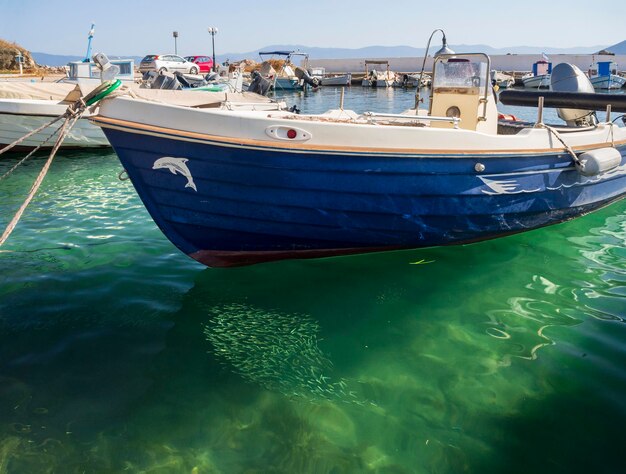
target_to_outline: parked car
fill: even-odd
[[[167,54],[163,55],[148,55],[143,58],[139,66],[139,72],[144,73],[149,71],[166,72],[174,72],[179,71],[186,74],[197,74],[200,70],[200,66],[179,56],[171,54]]]
[[[184,59],[190,62],[192,62],[198,65],[201,73],[207,73],[211,71],[213,67],[213,61],[211,57],[205,56],[195,55],[197,56],[186,56]]]

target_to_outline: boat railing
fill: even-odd
[[[384,113],[368,112],[364,112],[362,115],[366,117],[370,120],[374,121],[378,119],[391,118],[401,119],[413,121],[436,122],[445,122],[453,124],[453,128],[458,129],[462,118],[456,117],[443,117],[424,115],[414,115],[400,114]]]

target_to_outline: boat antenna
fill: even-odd
[[[92,22],[90,30],[88,34],[88,41],[87,52],[85,57],[82,62],[90,62],[91,58],[91,51],[92,47],[91,45],[95,30],[95,23]]]
[[[420,101],[420,94],[422,86],[422,82],[426,59],[428,55],[428,51],[430,46],[430,43],[434,35],[437,31],[441,32],[443,37],[442,40],[442,47],[434,54],[434,58],[446,54],[455,54],[453,50],[448,47],[445,32],[441,29],[435,29],[430,35],[424,55],[423,61],[418,82],[415,100],[415,108],[417,115],[418,105]]]

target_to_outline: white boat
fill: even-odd
[[[365,60],[365,75],[362,81],[362,86],[367,87],[392,87],[396,79],[396,74],[390,70],[389,61],[385,60]],[[382,71],[374,69],[370,69],[369,65],[382,65],[386,68]]]
[[[551,79],[552,64],[546,60],[540,60],[533,64],[532,72],[527,74],[522,77],[522,81],[525,88],[549,88]]]
[[[75,93],[76,85],[68,83],[37,83],[15,82],[0,82],[0,148],[10,144],[32,131],[44,125],[65,112],[70,105],[91,89],[87,86],[83,86],[82,92]],[[87,119],[90,112],[86,112],[84,117],[78,120],[65,139],[62,146],[66,148],[99,147],[110,146],[108,141],[100,129],[92,125]],[[58,123],[31,136],[13,149],[17,151],[23,149],[31,149],[41,144],[58,128]],[[55,141],[51,140],[43,148],[51,148]]]
[[[435,57],[428,110],[411,109],[400,114],[362,113],[341,109],[311,115],[294,113],[277,103],[259,107],[226,102],[215,108],[192,108],[129,97],[104,98],[93,121],[104,130],[144,205],[163,233],[184,253],[209,266],[235,266],[289,258],[309,258],[464,243],[500,237],[570,220],[620,200],[626,195],[626,128],[612,121],[598,122],[593,110],[609,103],[616,113],[626,111],[626,95],[575,92],[573,96],[594,104],[591,112],[559,108],[559,114],[567,123],[557,126],[500,120],[490,78],[490,59],[484,54],[442,54]],[[572,103],[554,104],[559,92],[506,91],[501,92],[499,101],[515,106],[506,95],[523,94],[535,106],[542,97],[546,106],[566,107]],[[593,91],[586,76],[570,65],[559,64],[552,75],[568,77],[577,72]]]
[[[394,87],[409,88],[417,88],[420,81],[420,73],[413,73],[411,74],[396,74],[396,79],[393,84]],[[422,74],[421,87],[429,87],[431,84],[431,79],[430,75],[426,74]]]
[[[505,89],[511,87],[515,84],[515,80],[513,76],[503,73],[499,71],[493,70],[491,74],[492,84],[500,89]]]
[[[327,74],[324,67],[314,67],[309,70],[311,77],[317,78],[320,82],[322,86],[350,86],[351,84],[352,77],[351,73],[343,74]]]
[[[622,88],[626,83],[626,78],[622,77],[617,74],[617,64],[611,61],[602,61],[596,63],[589,71],[590,80],[595,89],[599,89],[614,90]]]
[[[55,83],[12,81],[0,82],[0,149],[35,129],[39,128],[65,112],[69,105],[101,84],[103,74],[108,78],[121,80],[126,85],[134,85],[134,61],[130,59],[109,60],[102,55],[103,61],[99,67],[94,61],[74,61],[67,64],[67,77]],[[87,110],[65,138],[61,146],[65,148],[93,148],[110,146],[107,139],[99,128],[92,125],[87,119],[90,114]],[[22,142],[15,150],[34,148],[47,139],[59,124],[46,128]],[[42,148],[51,148],[55,141],[51,140]]]
[[[65,113],[69,105],[90,92],[95,86],[87,84],[4,82],[0,82],[0,149]],[[246,93],[181,91],[142,89],[133,85],[132,94],[150,101],[163,102],[188,107],[205,107],[222,103],[227,97],[230,102],[269,102],[269,99],[262,98],[256,94]],[[90,122],[91,113],[88,109],[76,123],[62,143],[62,148],[96,148],[111,146],[101,129]],[[29,137],[12,150],[16,151],[35,148],[46,140],[58,126],[58,122]],[[48,149],[54,145],[53,139],[41,148]]]
[[[271,86],[275,91],[288,90],[303,90],[310,86],[316,87],[319,86],[317,79],[313,78],[307,70],[308,66],[308,54],[300,51],[266,51],[258,53],[260,57],[269,56],[274,56],[285,57],[278,71],[275,70],[269,61],[265,60],[263,61],[260,72],[261,76],[271,82]],[[293,62],[294,57],[302,56],[302,61],[301,66],[296,66]]]

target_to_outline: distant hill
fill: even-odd
[[[288,51],[297,50],[308,53],[311,59],[375,58],[410,57],[419,57],[423,56],[425,48],[417,48],[405,45],[395,46],[371,46],[360,48],[331,48],[311,47],[303,45],[270,45],[250,52],[217,54],[215,59],[220,63],[226,60],[235,61],[245,59],[259,60],[259,51]],[[616,54],[626,54],[626,41],[612,46],[601,45],[569,48],[562,48],[527,46],[517,46],[502,48],[496,48],[486,45],[450,44],[451,48],[458,53],[469,52],[482,52],[492,55],[521,54],[578,54],[593,54],[602,49],[607,49]],[[82,60],[85,56],[56,55],[39,52],[32,52],[32,57],[38,65],[63,66],[69,62]],[[108,56],[112,59],[119,58],[133,58],[138,65],[143,56]],[[440,46],[438,43],[431,45],[430,55],[436,52]],[[204,54],[211,54],[211,51],[203,51]]]
[[[356,49],[340,48],[326,48],[310,47],[302,45],[270,45],[260,49],[243,53],[216,54],[216,59],[221,62],[227,59],[234,61],[244,59],[259,60],[258,51],[264,51],[297,50],[308,53],[311,59],[373,58],[382,57],[418,57],[423,56],[425,48],[417,48],[409,46],[370,46]],[[482,52],[492,55],[519,54],[539,54],[543,52],[547,54],[592,54],[605,47],[600,45],[585,47],[562,48],[523,46],[519,46],[503,48],[496,48],[486,45],[457,45],[451,44],[450,47],[457,52]],[[435,53],[441,44],[431,45],[430,54]]]
[[[611,46],[608,46],[604,48],[603,49],[611,52],[618,55],[622,54],[626,54],[626,40]]]

